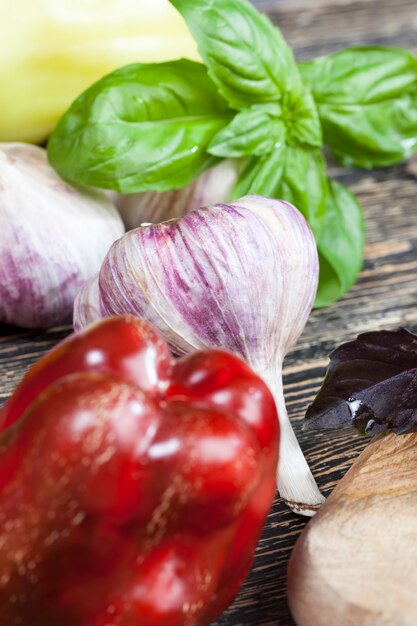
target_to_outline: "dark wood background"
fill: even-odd
[[[367,226],[366,261],[358,283],[342,300],[324,310],[314,312],[298,344],[287,357],[284,369],[286,398],[290,416],[323,494],[328,494],[367,442],[351,433],[327,434],[304,434],[300,432],[300,425],[307,405],[316,393],[325,370],[328,353],[340,343],[368,330],[405,326],[417,332],[417,158],[397,167],[369,172],[343,169],[329,163],[329,174],[351,187],[358,195],[365,211]],[[288,41],[294,47],[298,60],[304,60],[348,46],[367,44],[399,45],[417,52],[417,0],[258,0],[257,4],[279,25]],[[286,570],[291,549],[307,521],[289,512],[277,498],[269,517],[255,559],[253,569],[234,604],[217,622],[217,626],[293,626],[286,599]],[[29,366],[57,341],[69,332],[69,327],[59,327],[44,333],[20,331],[0,325],[0,404],[5,400]]]

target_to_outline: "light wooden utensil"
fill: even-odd
[[[291,611],[298,626],[417,626],[417,432],[399,436],[390,433],[375,439],[363,452],[301,535],[292,553],[288,573],[288,594]]]

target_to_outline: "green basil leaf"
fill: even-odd
[[[237,113],[231,123],[214,136],[208,148],[209,153],[219,157],[259,156],[270,153],[285,142],[285,126],[283,120],[279,119],[280,109],[278,104],[273,103],[266,105],[253,106]]]
[[[347,48],[328,56],[320,57],[312,61],[300,64],[299,67],[304,81],[313,93],[316,103],[321,104],[357,105],[374,103],[398,97],[415,87],[417,79],[417,58],[412,54],[404,49],[391,47],[359,47],[355,48]]]
[[[392,165],[400,162],[412,155],[417,149],[417,89],[413,92],[394,99],[363,106],[318,105],[323,129],[324,141],[341,163],[346,166],[355,166],[367,169]]]
[[[303,79],[314,95],[323,129],[324,141],[344,165],[369,168],[394,164],[410,156],[417,148],[417,59],[410,52],[397,48],[371,47],[367,48],[352,48],[299,65]]]
[[[317,240],[324,224],[326,208],[327,182],[324,157],[318,148],[306,148],[294,145],[286,147],[285,154],[285,166],[274,196],[294,204],[303,214],[307,220]]]
[[[117,70],[96,83],[78,98],[59,122],[50,139],[48,146],[48,156],[52,165],[64,178],[89,185],[113,189],[125,193],[153,190],[161,191],[183,187],[217,160],[205,151],[213,136],[231,120],[231,112],[224,100],[220,97],[204,66],[191,61],[181,60],[158,64],[135,64]]]
[[[250,194],[256,194],[271,197],[277,197],[276,193],[283,171],[285,163],[285,154],[286,150],[285,146],[281,146],[269,154],[259,157],[250,157],[247,161],[232,193],[232,200]]]
[[[261,14],[246,0],[170,0],[174,7],[181,13],[198,45],[198,49],[218,90],[232,107],[238,110],[252,105],[279,99],[285,91],[302,91],[302,82],[292,52],[279,31],[266,16]]]
[[[338,299],[353,286],[362,267],[363,261],[364,239],[364,220],[361,207],[355,195],[341,184],[333,180],[329,180],[329,187],[327,197],[327,206],[325,223],[318,242],[320,266],[319,284],[315,303],[315,307],[323,307]]]
[[[311,94],[307,91],[300,96],[295,97],[291,94],[284,98],[283,107],[285,124],[287,129],[287,136],[289,143],[293,142],[312,147],[321,147],[323,144],[322,130],[317,107]]]

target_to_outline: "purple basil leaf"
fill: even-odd
[[[417,429],[417,336],[404,328],[394,331],[378,331],[361,334],[356,340],[343,344],[331,353],[329,366],[325,378],[317,396],[306,412],[304,425],[305,430],[312,430],[354,427],[362,433],[373,435],[389,429],[398,434]]]

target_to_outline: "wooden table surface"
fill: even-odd
[[[300,424],[307,405],[317,391],[326,366],[328,353],[340,343],[368,330],[405,326],[417,332],[417,158],[400,166],[368,172],[342,169],[330,163],[329,174],[352,188],[358,195],[365,211],[367,227],[365,264],[358,283],[342,300],[324,310],[314,312],[298,344],[287,357],[284,369],[286,398],[289,412],[304,451],[324,494],[328,494],[367,442],[351,433],[327,434],[304,434],[300,432]],[[369,44],[398,45],[417,52],[417,0],[258,0],[258,4],[278,24],[300,60],[331,52],[345,46]],[[307,520],[290,513],[277,498],[269,517],[255,559],[253,569],[234,604],[217,622],[217,626],[293,626],[286,599],[286,570],[291,549]],[[69,326],[56,328],[45,333],[20,331],[0,325],[0,404],[5,400],[29,366],[57,341],[69,332]]]

